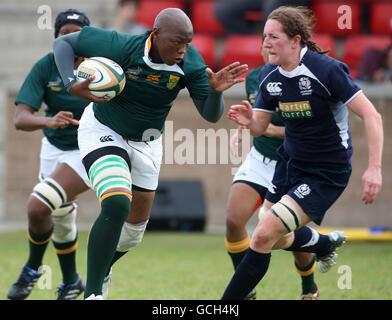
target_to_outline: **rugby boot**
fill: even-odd
[[[22,300],[28,297],[37,281],[42,274],[39,272],[29,267],[24,266],[16,282],[12,284],[7,293],[7,297],[12,300]]]
[[[73,283],[65,285],[64,283],[61,283],[58,289],[57,294],[57,300],[75,300],[80,294],[84,292],[85,288],[85,285],[83,281],[79,275],[78,274],[78,279]]]
[[[317,265],[320,272],[325,273],[329,271],[336,263],[337,255],[336,250],[345,242],[347,238],[342,231],[334,231],[328,234],[327,235],[331,242],[331,252],[326,255],[322,257],[319,257],[316,253],[316,260],[318,261]]]

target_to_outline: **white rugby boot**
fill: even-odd
[[[326,255],[322,257],[318,257],[316,253],[317,266],[320,272],[325,273],[329,271],[336,263],[336,258],[337,260],[338,255],[335,251],[345,242],[347,238],[342,231],[337,231],[337,230],[327,234],[331,242],[331,252]]]

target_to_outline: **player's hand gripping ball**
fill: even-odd
[[[89,85],[90,92],[97,97],[102,98],[109,98],[111,99],[120,94],[124,88],[126,80],[124,71],[117,63],[107,58],[101,57],[91,57],[80,64],[77,70],[76,77],[77,81],[83,81],[94,75],[95,78]]]

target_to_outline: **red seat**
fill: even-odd
[[[205,62],[211,69],[215,69],[215,55],[216,49],[215,38],[212,36],[207,35],[203,34],[195,34],[193,38],[192,44],[198,49],[202,56]]]
[[[194,31],[200,33],[207,33],[215,35],[223,35],[223,28],[215,16],[214,11],[215,0],[209,1],[193,1],[191,8],[191,19],[194,27]]]
[[[391,44],[391,37],[386,35],[354,35],[348,37],[345,41],[343,49],[342,57],[342,61],[346,63],[349,67],[355,69],[357,68],[364,53],[368,48],[375,48],[383,50],[389,45]]]
[[[253,69],[265,64],[261,54],[262,40],[261,36],[257,35],[233,35],[226,38],[223,49],[220,66],[224,67],[238,60],[242,64],[248,64],[249,69]]]
[[[331,57],[335,58],[335,42],[333,37],[329,34],[314,34],[312,38],[310,39],[313,41],[323,50],[327,50],[328,49],[330,50],[328,54]]]
[[[370,31],[373,33],[377,33],[392,34],[392,3],[382,2],[372,2],[370,10]]]
[[[139,4],[139,8],[138,12],[137,21],[141,23],[146,25],[147,27],[152,28],[155,20],[156,15],[162,10],[166,8],[179,8],[184,10],[186,4],[181,0],[173,1],[175,0],[141,0]]]
[[[317,1],[312,4],[312,8],[316,19],[316,31],[319,33],[330,33],[336,35],[346,35],[361,32],[361,4],[353,1]]]

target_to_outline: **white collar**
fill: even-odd
[[[149,52],[151,48],[151,33],[150,35],[145,42],[145,46],[143,59],[146,64],[151,68],[155,70],[159,70],[166,71],[176,72],[182,75],[184,75],[184,73],[182,69],[176,64],[170,66],[164,63],[156,63],[152,62],[149,56]]]
[[[305,47],[301,49],[300,54],[300,64],[294,69],[290,71],[288,71],[284,70],[279,64],[279,72],[287,77],[291,77],[296,76],[301,68],[301,62],[304,56],[308,50],[308,48],[306,45]]]

